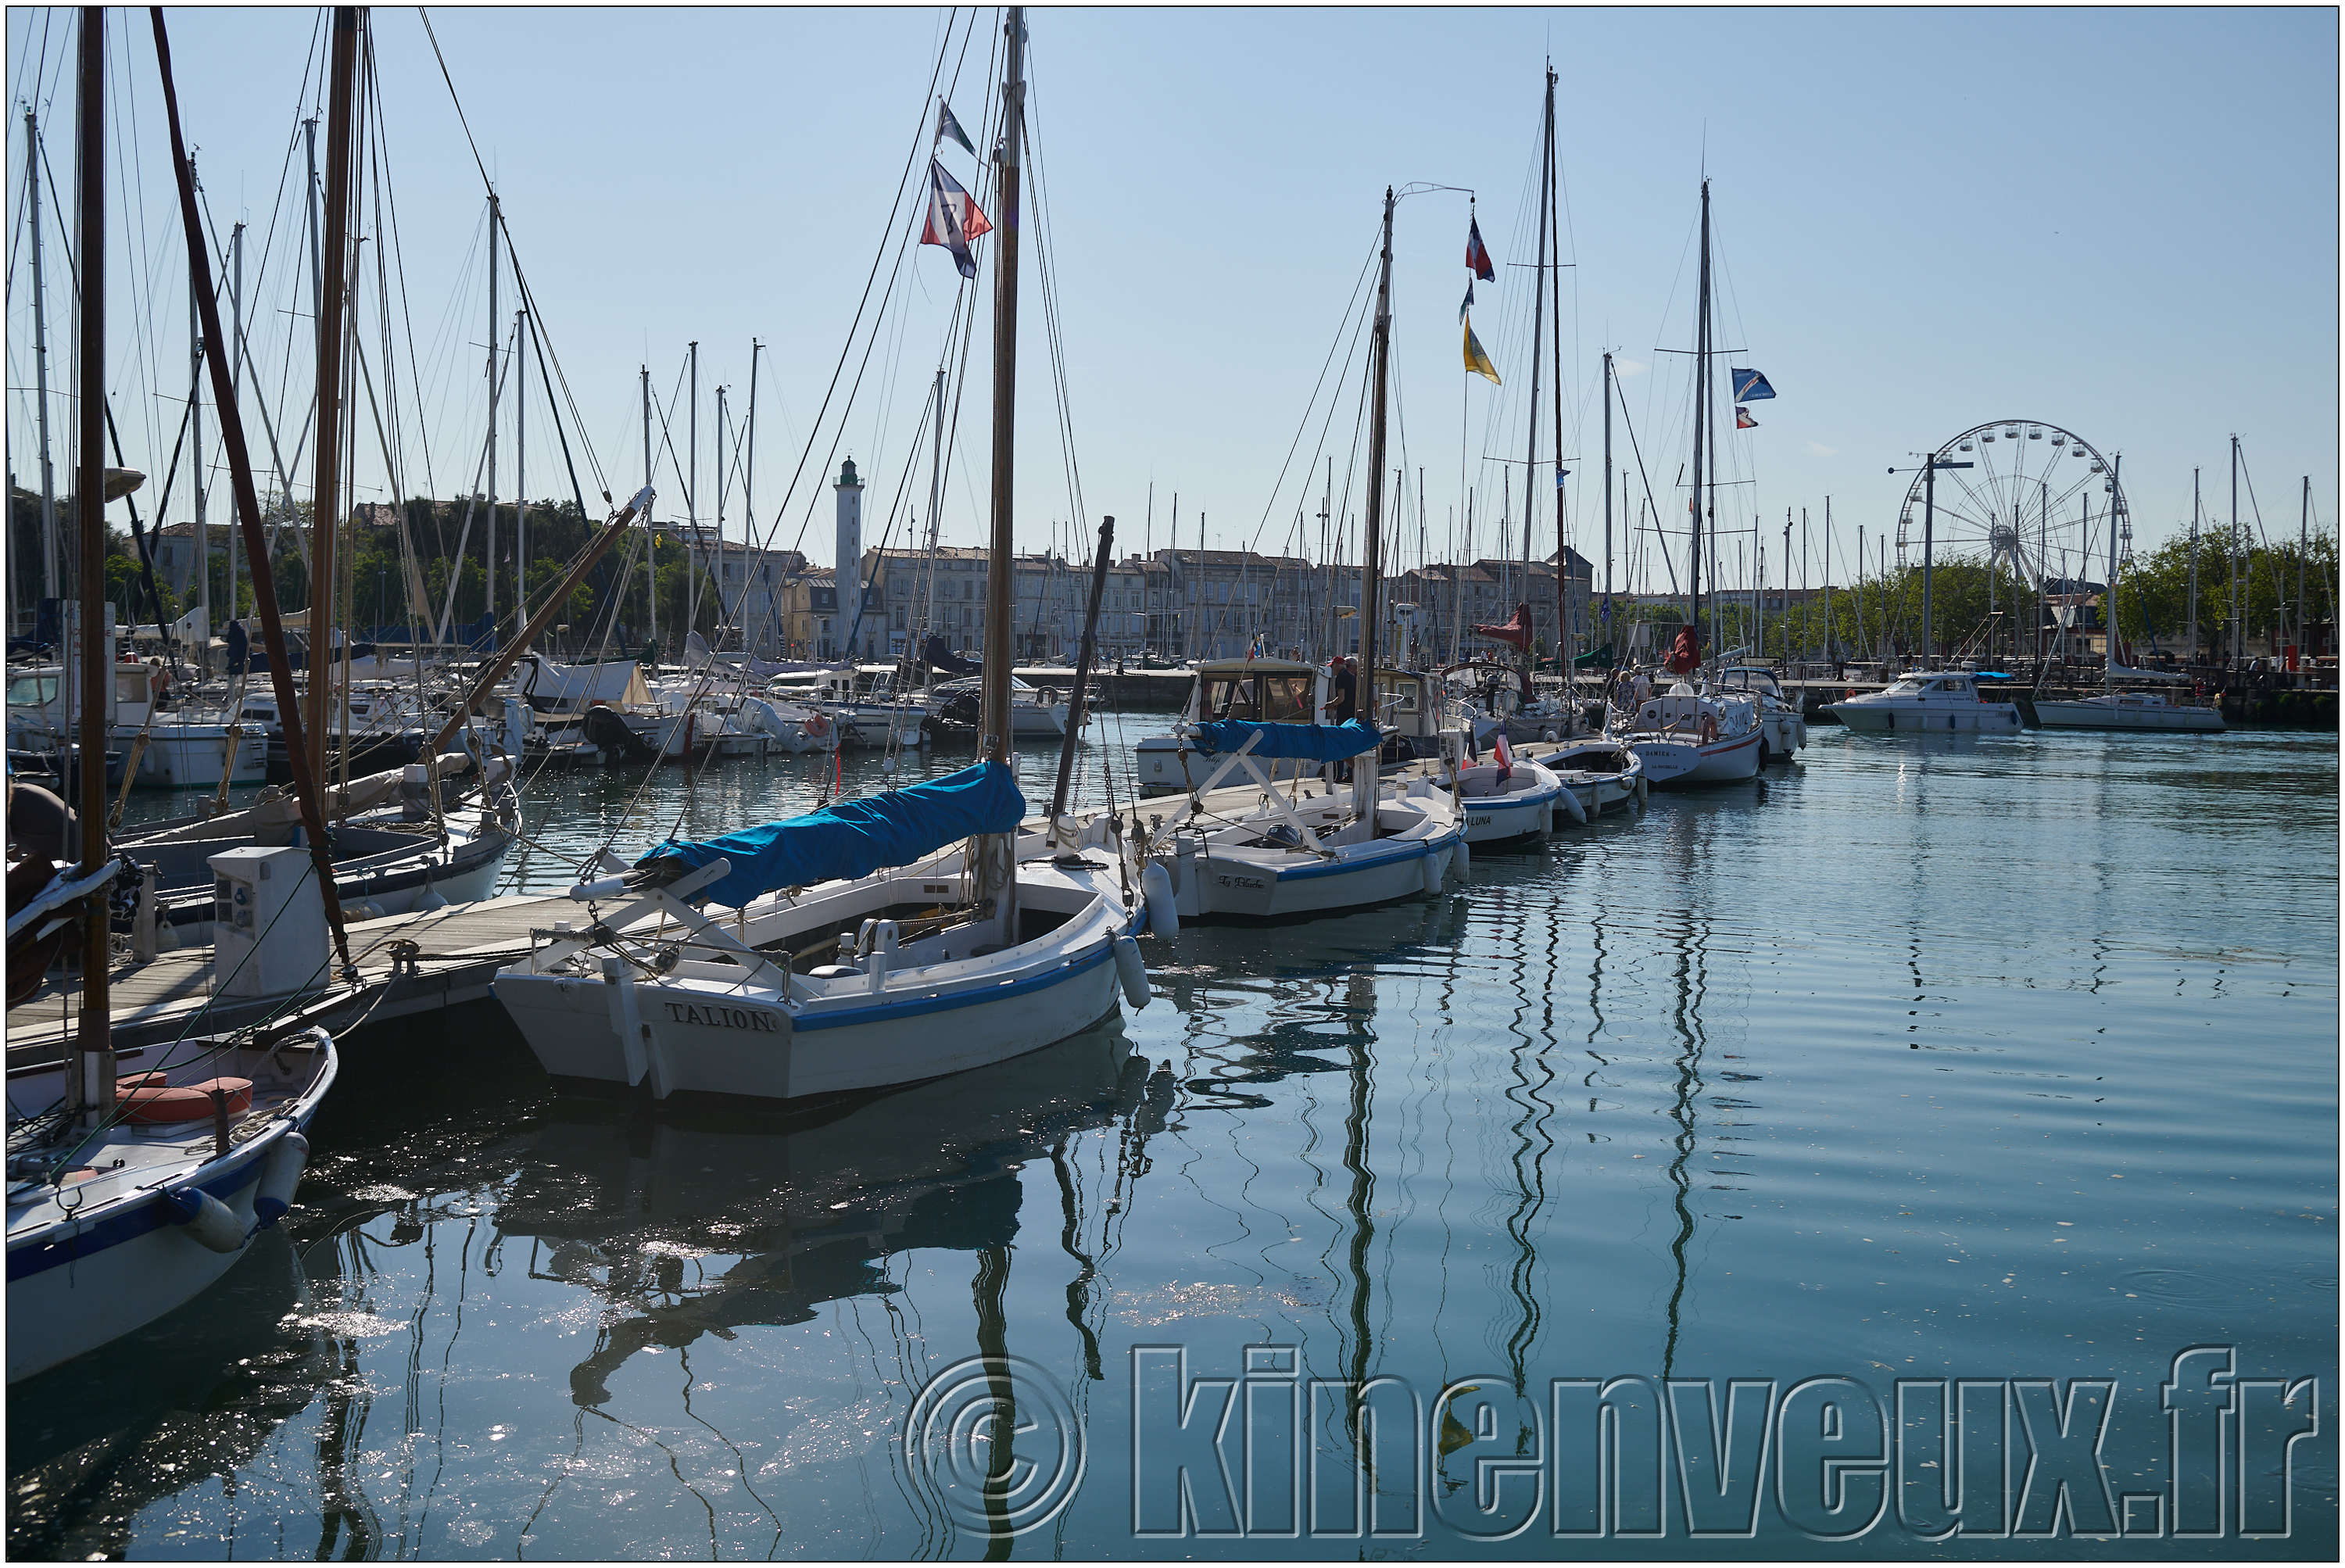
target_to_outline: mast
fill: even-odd
[[[927,583],[919,626],[923,633],[936,632],[935,615],[939,535],[940,521],[941,472],[944,443],[945,399],[947,371],[941,362],[935,377],[932,443],[932,467],[929,510]]]
[[[994,338],[994,389],[990,535],[980,701],[980,758],[1007,766],[1010,759],[1014,546],[1014,431],[1021,154],[1023,125],[1024,7],[1011,6],[1006,22],[1007,55],[1003,89],[1001,152],[999,173]],[[1003,942],[1014,940],[1017,924],[1014,837],[988,834],[978,843],[978,898],[991,901]]]
[[[235,342],[231,352],[230,397],[240,398],[240,375],[244,344],[241,308],[244,221],[235,222],[230,235],[232,331]],[[232,524],[226,528],[228,542],[226,581],[228,619],[238,619],[240,597],[237,586],[239,531]],[[208,619],[205,647],[198,667],[203,674],[209,674],[208,640],[213,632]],[[240,680],[246,671],[230,672]],[[201,475],[200,463],[195,473]]]
[[[2234,433],[2230,439],[2230,506],[2228,551],[2230,572],[2230,586],[2228,602],[2230,632],[2228,661],[2235,673],[2242,660],[2244,642],[2242,575],[2238,565],[2238,439]]]
[[[656,558],[657,531],[651,519],[647,504],[643,520],[646,530],[647,626],[643,645],[648,651],[655,642],[657,635],[656,583]],[[641,368],[642,412],[645,474],[645,492],[652,492],[655,476],[655,465],[651,425],[651,397],[647,365]]]
[[[1112,516],[1103,517],[1099,530],[1087,610],[1070,698],[1057,777],[1049,819],[1052,837],[1057,836],[1059,820],[1066,809],[1075,755],[1083,721],[1086,695],[1094,657],[1098,618],[1112,559],[1114,523]]]
[[[486,463],[487,484],[487,521],[484,583],[486,597],[484,611],[489,624],[493,627],[495,613],[495,558],[497,479],[498,345],[496,341],[502,325],[498,306],[498,264],[499,199],[492,189],[489,196],[488,277],[489,329],[487,333],[485,374],[487,378],[488,418]]]
[[[1392,233],[1396,197],[1388,186],[1384,203],[1376,314],[1371,341],[1374,384],[1368,473],[1380,476],[1386,461],[1386,416],[1391,318]],[[1359,698],[1362,716],[1375,728],[1379,722],[1375,697],[1378,592],[1380,587],[1383,501],[1380,482],[1368,485],[1363,558],[1363,599],[1360,616],[1361,658]],[[1359,771],[1373,799],[1376,773],[1372,766]]]
[[[209,573],[209,545],[202,444],[200,379],[205,345],[201,331],[198,302],[195,296],[194,276],[191,270],[189,303],[190,392],[188,416],[198,606],[202,609],[207,640],[212,625]]]
[[[312,510],[307,694],[311,776],[324,777],[327,700],[330,686],[321,659],[333,636],[332,604],[339,511],[340,426],[342,331],[351,147],[352,91],[359,19],[357,7],[339,6],[334,9],[326,198],[322,257],[324,278],[317,324],[317,407],[319,439]]]
[[[2304,630],[2305,586],[2306,566],[2309,547],[2309,474],[2304,476],[2301,492],[2298,582],[2294,610],[2295,642],[2298,647],[2298,664],[2301,665],[2309,654]]]
[[[519,371],[523,364],[524,327],[527,312],[525,307],[515,311],[513,361],[517,368],[514,417],[515,423],[516,575],[514,601],[518,624],[528,619],[526,526],[525,442],[526,376]]]
[[[38,135],[35,111],[28,107],[25,112],[27,137],[27,199],[30,222],[42,511],[42,596],[52,600],[57,596],[59,545],[51,445],[48,380],[48,355],[43,282]]]
[[[699,575],[694,568],[695,556],[702,547],[697,518],[697,341],[688,343],[689,366],[687,470],[685,487],[687,515],[685,570],[688,586],[685,632],[689,634],[696,625]],[[839,600],[843,618],[846,600]],[[860,606],[859,592],[857,600],[858,616]]]
[[[2109,564],[2108,581],[2105,595],[2105,693],[2115,694],[2114,673],[2117,657],[2117,586],[2119,524],[2118,512],[2122,505],[2122,491],[2118,476],[2122,460],[2121,453],[2113,453],[2110,468],[2110,487],[2112,497],[2108,554]]]
[[[1690,551],[1690,627],[1698,667],[1700,650],[1700,616],[1702,529],[1701,505],[1707,389],[1710,350],[1711,251],[1710,243],[1710,186],[1706,177],[1700,186],[1701,201],[1695,382],[1692,480],[1689,506],[1691,520]]]
[[[1526,491],[1522,536],[1522,555],[1526,600],[1531,581],[1531,535],[1535,506],[1541,364],[1539,351],[1545,324],[1546,292],[1543,286],[1546,275],[1548,237],[1546,188],[1553,174],[1554,93],[1556,76],[1550,66],[1546,70],[1542,188],[1538,209],[1534,280],[1534,320],[1530,352],[1531,374],[1527,422]],[[1528,671],[1533,664],[1532,639],[1527,635],[1522,655],[1527,689]],[[1558,526],[1558,610],[1562,602],[1562,576],[1561,534]],[[1558,622],[1558,671],[1568,669],[1562,645],[1562,626]]]
[[[1554,426],[1552,457],[1556,471],[1554,489],[1558,603],[1558,671],[1566,705],[1569,706],[1573,669],[1571,661],[1575,633],[1568,555],[1565,543],[1565,511],[1563,456],[1564,422],[1561,367],[1560,229],[1557,213],[1558,172],[1555,146],[1554,97],[1557,76],[1550,64],[1547,71],[1546,229],[1553,238],[1555,263],[1547,279],[1553,322],[1549,346]]]
[[[80,270],[74,321],[78,408],[75,522],[79,537],[80,700],[78,763],[81,877],[91,877],[109,862],[106,778],[106,701],[112,654],[105,636],[105,483],[104,463],[106,248],[105,216],[105,76],[104,10],[94,6],[81,11],[76,121],[76,217]],[[69,1087],[72,1105],[94,1124],[112,1110],[116,1081],[108,994],[111,957],[107,892],[101,888],[83,902],[83,994]]]
[[[2200,487],[2200,471],[2194,466],[2193,512],[2189,539],[2188,601],[2189,612],[2189,661],[2195,664],[2199,657],[2198,612],[2199,607],[2198,555],[2199,551],[2201,506]]]

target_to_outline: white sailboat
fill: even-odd
[[[543,1065],[556,1077],[649,1086],[653,1098],[700,1092],[798,1101],[917,1083],[1014,1057],[1076,1033],[1116,1011],[1118,991],[1137,1008],[1148,1001],[1147,975],[1133,935],[1146,921],[1142,878],[1115,821],[1099,817],[1072,833],[1020,831],[1026,811],[1009,763],[1010,660],[985,661],[980,761],[952,775],[703,841],[661,843],[630,868],[571,890],[587,917],[582,935],[561,931],[498,976],[493,990]],[[999,231],[992,528],[997,560],[1010,558],[1014,367],[1024,33],[1021,10],[1008,17]],[[1010,573],[989,575],[988,647],[1010,647]]]
[[[1376,765],[1386,740],[1380,722],[1355,719],[1336,725],[1233,717],[1186,721],[1175,730],[1184,748],[1215,759],[1208,775],[1191,789],[1189,808],[1158,821],[1147,851],[1169,873],[1173,902],[1181,917],[1233,916],[1272,918],[1355,909],[1439,889],[1445,874],[1467,863],[1458,800],[1429,777],[1385,783]],[[1369,473],[1382,473],[1386,456],[1394,193],[1388,188],[1384,209],[1380,273],[1371,350],[1372,389]],[[1376,656],[1383,514],[1381,486],[1370,486],[1366,511],[1359,659],[1372,715],[1381,719]],[[1349,784],[1315,782],[1291,776],[1283,785],[1261,765],[1279,761],[1353,765]],[[1251,701],[1294,703],[1301,687],[1291,667],[1261,678]],[[1235,773],[1254,786],[1255,799],[1232,811],[1210,798]],[[1208,689],[1201,669],[1199,697]]]

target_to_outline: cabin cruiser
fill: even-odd
[[[2017,706],[2009,700],[1987,701],[1979,684],[1982,678],[2001,679],[1964,671],[1909,672],[1881,691],[1849,697],[1823,709],[1851,729],[1874,731],[2016,734],[2023,718]]]
[[[841,667],[813,674],[791,674],[775,677],[766,687],[769,697],[819,715],[826,734],[836,730],[836,743],[860,748],[918,748],[926,742],[922,721],[929,716],[925,703],[897,697],[890,671],[871,677],[868,689],[858,690],[863,679],[852,667]]]
[[[980,683],[977,677],[960,677],[927,688],[928,717],[922,728],[936,740],[969,739],[977,738]],[[1064,737],[1071,704],[1057,687],[1038,687],[1012,676],[1010,701],[1011,732],[1013,738],[1059,738]]]

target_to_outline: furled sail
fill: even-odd
[[[777,889],[861,877],[879,870],[903,866],[949,844],[976,835],[1013,832],[1027,811],[1008,764],[990,759],[946,776],[863,799],[841,801],[805,816],[760,824],[703,841],[664,841],[635,862],[639,868],[668,864],[680,871],[703,867],[721,857],[731,862],[731,871],[704,890],[703,898],[733,908]]]

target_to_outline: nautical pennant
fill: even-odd
[[[1466,264],[1480,280],[1495,280],[1495,266],[1479,233],[1477,219],[1469,217],[1469,234],[1466,255]]]
[[[1461,304],[1459,317],[1461,323],[1466,321],[1475,300],[1473,283],[1469,278],[1468,286]]]
[[[974,279],[978,266],[969,248],[970,242],[990,230],[992,226],[967,191],[931,158],[931,199],[920,243],[943,246],[949,250],[962,277]]]
[[[1737,430],[1743,429],[1756,428],[1759,423],[1750,413],[1746,407],[1737,405],[1735,409]]]
[[[943,98],[939,98],[939,115],[935,141],[932,146],[940,146],[943,139],[949,136],[972,156],[976,156],[973,144]]]
[[[1465,368],[1482,375],[1495,385],[1503,385],[1502,381],[1477,337],[1468,321],[1465,323],[1463,350]]]
[[[1736,368],[1730,371],[1734,402],[1744,402],[1774,398],[1776,394],[1762,373],[1754,370]]]

